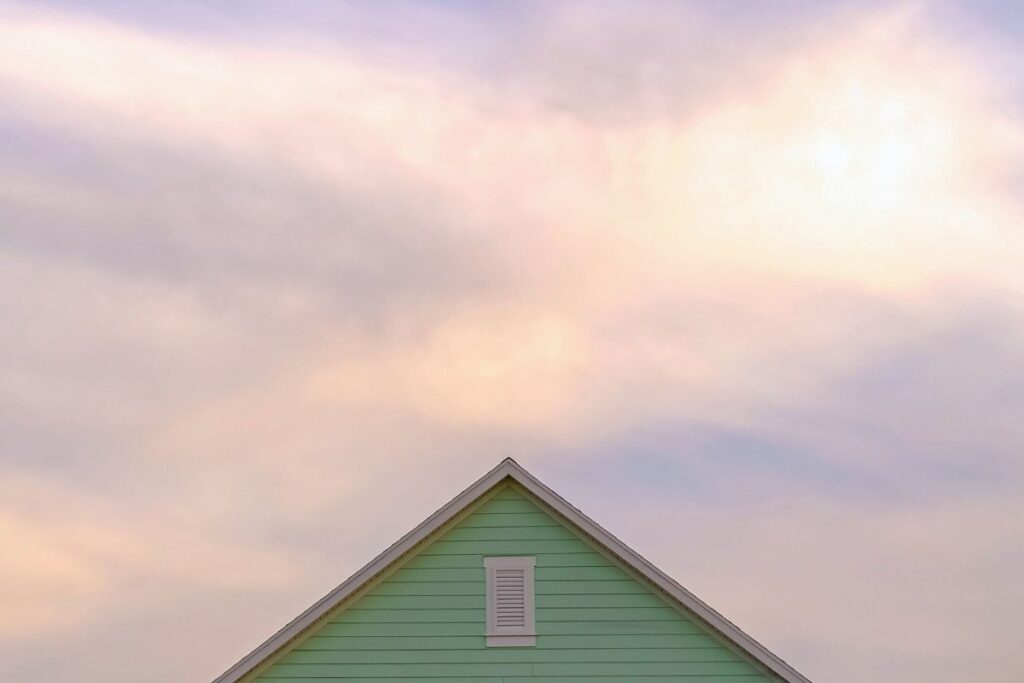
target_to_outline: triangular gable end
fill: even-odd
[[[511,459],[507,459],[218,678],[213,683],[237,683],[269,679],[330,678],[372,680],[379,677],[412,680],[422,676],[470,681],[533,680],[554,681],[573,676],[601,676],[609,682],[641,676],[667,681],[684,674],[690,680],[804,683],[808,680],[551,491]],[[482,556],[536,555],[538,632],[542,648],[508,651],[484,647],[481,635],[484,608]]]

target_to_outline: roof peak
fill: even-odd
[[[329,593],[215,680],[214,683],[235,683],[278,653],[297,637],[370,582],[375,577],[443,528],[469,506],[507,478],[511,478],[537,499],[609,553],[620,562],[667,595],[714,631],[720,634],[786,683],[810,683],[810,681],[732,623],[542,483],[511,457],[505,457],[496,466],[434,513],[356,573]]]

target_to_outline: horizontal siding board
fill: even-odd
[[[608,561],[598,553],[592,551],[587,553],[546,553],[537,556],[537,567],[545,567],[549,568],[558,567],[602,567],[609,566]]]
[[[410,569],[463,568],[476,568],[481,566],[481,559],[485,553],[480,552],[455,555],[450,554],[440,555],[419,555],[408,562],[405,566]],[[548,553],[537,555],[537,567],[607,567],[609,562],[596,552],[576,552],[569,553]],[[628,578],[623,574],[622,579]]]
[[[278,664],[271,668],[271,674],[294,678],[331,678],[364,677],[371,675],[394,677],[451,678],[486,676],[519,676],[532,675],[533,664],[527,663],[470,663],[458,662],[438,664],[421,663],[415,664],[392,664],[386,663],[364,664]]]
[[[484,527],[489,528],[522,527],[561,527],[559,523],[543,512],[488,513],[482,512],[477,512],[461,522],[460,527],[465,528],[473,528]]]
[[[654,599],[659,604],[668,604],[661,598],[656,596],[638,583],[629,580],[559,581],[549,581],[539,580],[535,582],[538,605],[557,606],[555,598],[569,601],[585,599],[589,596],[637,596],[638,600]],[[427,581],[413,582],[389,581],[381,584],[363,601],[372,602],[369,598],[412,596],[484,596],[485,581],[465,581],[453,582]],[[602,606],[595,602],[593,606]]]
[[[579,544],[579,539],[567,529],[561,526],[506,526],[501,528],[481,527],[462,527],[454,529],[441,537],[438,541],[462,541],[523,540],[533,541],[546,540],[572,540],[575,545]],[[584,546],[581,550],[587,551],[590,549]]]
[[[614,634],[583,634],[579,635],[554,635],[538,636],[536,647],[529,651],[547,649],[588,650],[598,648],[699,648],[720,647],[720,643],[707,634],[624,635]],[[333,649],[376,650],[404,649],[409,650],[456,650],[479,649],[483,647],[484,639],[481,635],[457,636],[401,636],[379,637],[348,636],[338,637],[317,635],[304,640],[301,645],[302,650],[329,650]]]
[[[589,595],[612,594],[616,595],[633,594],[640,594],[653,595],[651,591],[636,581],[624,579],[573,581],[569,580],[538,580],[535,585],[537,595],[561,595],[565,596],[578,594]]]
[[[672,621],[678,619],[678,613],[670,607],[606,608],[550,608],[538,611],[537,622],[564,622],[595,621],[630,621],[634,620],[653,621]]]
[[[621,620],[603,621],[596,620],[560,622],[543,622],[538,625],[538,633],[545,635],[651,635],[676,634],[705,634],[704,630],[691,620],[665,621]]]
[[[659,597],[649,593],[614,594],[596,593],[577,593],[571,594],[546,593],[537,595],[536,604],[538,609],[557,608],[651,608],[655,607],[665,609],[666,602]],[[671,610],[673,617],[677,614],[675,610]]]
[[[461,555],[419,555],[411,559],[398,574],[402,575],[406,572],[413,569],[476,569],[482,567],[482,554],[465,554]]]
[[[372,677],[334,677],[326,679],[351,683],[413,683],[447,679],[456,680],[460,683],[581,683],[586,680],[596,683],[635,683],[637,679],[633,677],[611,676],[569,676],[487,677],[384,677],[374,676]],[[765,683],[772,680],[761,675],[719,676],[691,675],[682,674],[675,676],[646,677],[642,679],[646,683]],[[308,683],[309,678],[299,678],[287,676],[260,676],[265,680],[273,680],[277,683]]]
[[[541,511],[536,505],[525,499],[493,499],[483,505],[476,514],[483,513],[532,513]]]
[[[413,582],[417,583],[430,582],[483,582],[485,578],[484,570],[481,562],[480,566],[469,568],[434,569],[430,568],[414,568],[404,569],[390,577],[389,581],[396,583]]]
[[[484,595],[485,587],[485,581],[444,582],[433,581],[413,582],[396,582],[388,581],[377,586],[369,597],[388,596],[449,596]]]
[[[416,582],[451,582],[484,581],[485,577],[482,562],[482,555],[476,557],[481,565],[476,567],[441,569],[414,568],[404,569],[389,577],[389,581],[397,583]],[[538,566],[535,571],[535,578],[538,583],[545,581],[594,581],[627,580],[628,576],[620,568],[608,566],[559,567]]]
[[[703,630],[695,623],[687,620],[673,621],[612,621],[551,622],[538,623],[538,634],[542,636],[571,635],[611,635],[615,636],[638,635],[678,635],[703,634]],[[339,621],[335,620],[321,627],[316,636],[474,636],[483,634],[483,625],[472,622],[442,622],[432,621],[424,622],[374,623]]]
[[[616,565],[577,534],[510,486],[500,491],[347,606],[336,613],[259,675],[256,680],[289,683],[335,681],[339,683],[389,683],[448,680],[463,683],[616,683],[643,681],[647,683],[773,683],[749,662],[650,587]],[[536,557],[535,573],[537,637],[535,647],[487,647],[484,635],[485,605],[484,557],[495,555],[526,555]]]
[[[749,664],[740,661],[688,662],[642,662],[611,663],[607,662],[537,663],[532,667],[531,675],[550,676],[601,676],[626,675],[638,677],[678,675],[683,668],[690,675],[722,676],[733,675],[749,675],[759,673]]]
[[[560,553],[592,553],[591,548],[581,540],[572,538],[562,539],[537,540],[503,539],[499,538],[478,541],[438,540],[423,551],[425,556],[454,554],[489,555],[529,555],[549,552]]]
[[[388,637],[366,636],[346,636],[340,637],[316,635],[305,640],[301,644],[302,650],[369,650],[377,651],[388,650],[435,650],[452,652],[462,650],[481,649],[484,641],[483,635],[463,636],[392,636]]]
[[[471,609],[483,609],[485,605],[485,595],[481,592],[476,594],[466,595],[438,595],[432,596],[410,595],[369,595],[363,598],[353,609],[373,610],[388,610],[399,609],[422,610]]]
[[[626,580],[630,577],[622,570],[613,566],[607,565],[605,566],[558,567],[543,566],[536,569],[536,577],[538,581],[552,580],[557,581],[593,581]]]
[[[486,662],[611,663],[648,662],[671,662],[676,663],[734,661],[735,657],[730,652],[719,647],[700,648],[617,648],[593,649],[584,651],[563,649],[479,648],[459,651],[458,661],[477,663]],[[430,650],[335,650],[297,650],[291,656],[289,662],[296,663],[444,663],[452,659],[451,651],[442,649]]]
[[[650,677],[643,677],[644,683],[762,683],[771,680],[761,675],[732,675],[724,676],[680,673],[679,675]],[[580,683],[584,680],[595,683],[636,683],[637,676],[547,676],[533,675],[529,677],[505,677],[502,683]]]
[[[411,677],[399,677],[369,676],[367,677],[332,677],[325,680],[342,681],[346,683],[416,683],[426,680],[438,680],[437,678]],[[519,680],[533,681],[533,678],[503,677],[463,677],[457,678],[447,677],[453,680],[457,680],[461,683],[503,683],[510,680]],[[292,676],[274,675],[267,673],[261,675],[258,680],[271,680],[277,683],[308,683],[310,679],[306,677],[301,678]],[[570,681],[574,679],[558,679],[565,681]]]
[[[337,621],[344,623],[435,623],[440,622],[483,623],[484,615],[484,608],[470,609],[423,610],[411,609],[365,610],[353,607],[340,614]]]

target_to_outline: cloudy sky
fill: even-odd
[[[1020,682],[1024,546],[1024,15],[1012,2],[387,2],[65,2],[0,3],[0,679],[9,683],[208,681],[505,456],[510,455],[815,681],[840,683]]]

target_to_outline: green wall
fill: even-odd
[[[616,683],[640,680],[646,683],[757,683],[774,681],[695,622],[596,550],[513,486],[508,484],[399,568],[298,643],[253,680],[283,683],[290,681],[398,682],[454,680],[459,683],[570,682],[596,678],[596,683]],[[502,554],[535,556],[537,643],[533,648],[485,647],[485,581],[482,557]]]

